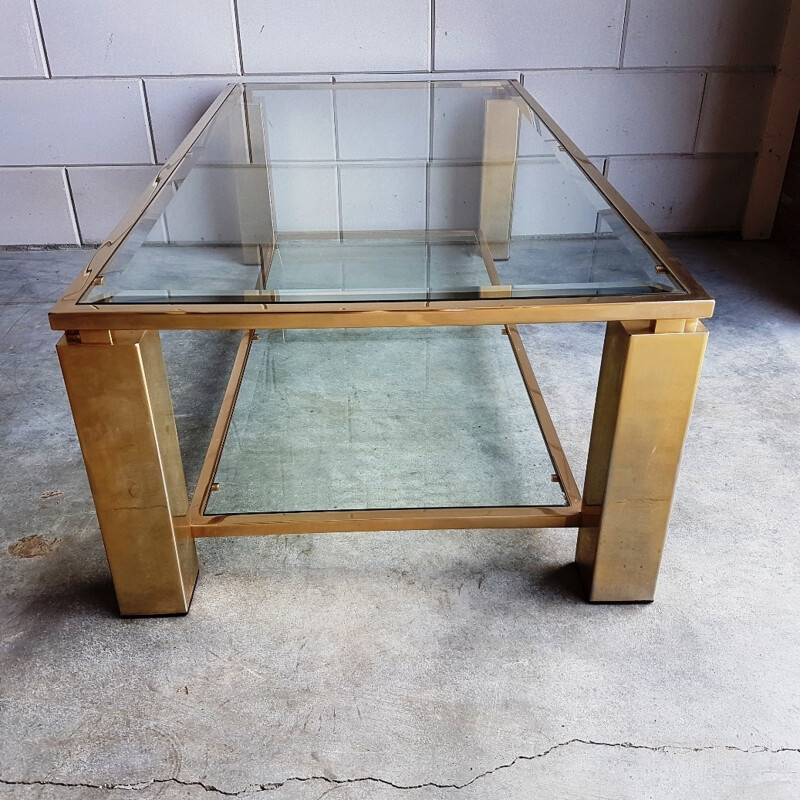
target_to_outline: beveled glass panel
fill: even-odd
[[[509,81],[417,82],[374,84],[248,84],[233,91],[160,189],[80,302],[85,303],[286,303],[423,301],[457,299],[624,296],[684,291],[594,184]]]
[[[204,513],[210,515],[299,511],[566,505],[561,484],[553,481],[554,468],[508,338],[501,327],[443,327],[425,328],[262,331],[251,347],[227,435],[213,479],[219,488],[210,493]]]

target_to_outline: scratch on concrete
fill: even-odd
[[[713,745],[696,747],[665,745],[642,745],[629,742],[605,742],[575,738],[554,745],[538,753],[530,755],[519,755],[512,760],[489,769],[462,783],[441,783],[430,781],[414,784],[403,784],[372,776],[365,776],[349,778],[333,778],[323,775],[301,776],[291,776],[280,781],[260,784],[251,784],[240,790],[225,790],[201,781],[189,781],[176,778],[155,778],[145,782],[130,784],[63,782],[48,780],[9,780],[0,778],[0,785],[15,786],[44,786],[66,788],[94,789],[101,791],[121,790],[140,791],[155,785],[174,784],[179,786],[199,788],[207,792],[231,797],[262,792],[275,791],[293,782],[302,783],[317,781],[331,785],[339,785],[361,783],[374,783],[399,790],[414,790],[430,788],[461,790],[500,771],[512,768],[521,762],[544,758],[560,749],[576,745],[640,750],[658,753],[686,754],[721,750],[746,754],[772,754],[791,753],[800,754],[800,748],[785,747],[772,749],[762,746],[747,748],[724,745]]]

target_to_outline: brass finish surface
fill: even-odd
[[[242,109],[242,116],[231,114],[232,138],[238,137],[243,141],[250,167],[245,170],[233,169],[236,182],[236,197],[242,247],[243,263],[260,265],[264,270],[271,259],[276,242],[271,182],[268,165],[266,139],[262,105],[258,103],[246,103]],[[260,288],[265,288],[266,284],[263,279]]]
[[[519,507],[400,509],[357,511],[334,511],[225,515],[200,518],[194,517],[191,522],[191,534],[197,538],[207,537],[345,532],[457,529],[567,527],[576,527],[580,521],[580,507]]]
[[[514,299],[482,299],[458,303],[447,301],[396,303],[295,304],[273,303],[216,304],[183,306],[155,305],[76,305],[63,301],[56,304],[48,317],[53,330],[93,329],[114,330],[148,329],[163,330],[224,330],[359,327],[382,327],[526,324],[538,323],[620,321],[641,319],[708,318],[713,314],[714,301],[707,298],[693,299],[678,295],[654,295],[646,297],[605,297]]]
[[[187,613],[198,570],[195,546],[186,521],[188,503],[166,373],[157,332],[129,332],[115,335],[115,344],[68,342],[65,336],[56,345],[122,616]]]
[[[556,471],[556,478],[564,490],[569,507],[581,507],[581,495],[568,462],[529,359],[516,326],[509,324],[506,328],[507,334],[541,430]]]
[[[656,333],[660,333],[671,332],[675,333],[684,331],[686,326],[686,320],[682,319],[673,319],[665,320],[654,320],[651,326],[651,330]]]
[[[608,324],[602,360],[584,491],[585,507],[602,507],[598,524],[585,525],[580,530],[575,557],[591,601],[610,602],[644,602],[653,600],[683,444],[694,400],[708,334],[702,325],[694,332],[653,332],[616,322]]]
[[[114,332],[107,330],[86,330],[75,333],[72,338],[77,342],[87,344],[91,343],[102,344],[112,344],[114,340]]]
[[[198,571],[194,537],[347,531],[528,527],[580,527],[576,559],[591,601],[652,601],[679,463],[708,334],[699,320],[712,316],[715,302],[520,83],[512,81],[514,100],[492,99],[486,103],[479,231],[402,231],[402,236],[424,236],[426,241],[463,236],[480,247],[490,280],[478,299],[450,300],[284,303],[266,291],[266,280],[281,232],[276,230],[264,111],[254,92],[258,84],[231,84],[221,93],[49,315],[51,328],[66,331],[57,348],[122,615],[174,614],[187,612]],[[504,325],[568,504],[558,507],[452,508],[333,511],[203,516],[234,408],[255,329],[453,326]],[[558,142],[558,159],[572,160],[651,256],[686,292],[622,296],[514,297],[514,286],[502,285],[494,260],[508,258],[519,114],[550,130]],[[87,289],[106,280],[102,272],[133,235],[137,223],[150,221],[173,184],[187,176],[203,148],[203,133],[217,121],[230,124],[245,154],[233,167],[244,262],[260,265],[259,283],[242,303],[146,304],[78,304]],[[607,322],[583,498],[578,490],[516,327],[518,323]],[[161,329],[249,331],[243,335],[192,503],[188,503],[171,401],[158,333]],[[345,238],[397,236],[401,231],[347,231]],[[292,239],[330,236],[310,231],[290,233]],[[497,88],[498,81],[469,83]]]
[[[205,506],[210,492],[218,490],[218,486],[213,480],[230,423],[247,361],[251,343],[257,336],[252,330],[244,333],[240,342],[225,392],[193,497],[189,513],[190,522],[194,523],[202,517],[202,510]]]
[[[619,297],[532,298],[492,297],[460,302],[438,301],[355,303],[276,303],[263,293],[244,303],[104,305],[76,304],[169,180],[181,175],[191,167],[191,148],[225,103],[258,88],[259,84],[233,84],[227,87],[212,105],[167,163],[137,204],[95,254],[90,263],[50,313],[50,325],[54,330],[237,329],[271,328],[378,327],[600,321],[640,319],[709,318],[713,313],[714,301],[605,178],[516,80],[508,83],[519,95],[519,103],[500,100],[502,112],[487,114],[492,152],[506,152],[510,135],[511,106],[516,120],[522,107],[536,114],[557,138],[566,153],[632,229],[644,245],[686,290],[686,294],[660,294]],[[494,235],[494,218],[505,224],[503,197],[513,197],[513,178],[506,169],[502,192],[486,189],[486,236]],[[254,162],[260,165],[262,144],[257,119],[247,103],[248,145]],[[256,258],[248,243],[245,258]],[[270,255],[262,252],[260,258],[268,264]],[[269,84],[270,89],[280,88],[281,84]],[[486,173],[484,184],[493,184]]]

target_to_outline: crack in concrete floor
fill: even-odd
[[[280,781],[258,784],[252,784],[241,790],[229,791],[201,781],[188,781],[177,778],[155,778],[147,782],[132,784],[104,784],[78,783],[38,780],[7,780],[0,778],[0,785],[39,786],[94,789],[104,791],[121,790],[140,791],[159,784],[174,784],[179,786],[200,788],[207,792],[233,797],[249,794],[279,790],[291,782],[304,783],[318,781],[332,785],[341,785],[372,782],[398,790],[443,789],[461,790],[500,771],[512,768],[519,763],[543,758],[560,749],[578,744],[589,746],[631,749],[660,753],[686,754],[713,751],[726,751],[750,754],[772,754],[791,753],[800,754],[800,747],[769,748],[765,746],[757,746],[746,748],[728,745],[712,745],[696,747],[668,745],[642,745],[629,742],[605,742],[574,738],[553,745],[542,752],[531,755],[519,755],[511,761],[491,768],[463,783],[440,783],[431,781],[415,784],[399,784],[385,779],[372,776],[365,776],[350,778],[333,778],[321,775],[303,776],[291,776]]]

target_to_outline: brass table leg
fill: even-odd
[[[158,331],[115,332],[99,331],[61,337],[57,348],[121,613],[126,616],[187,613],[198,571],[196,551],[186,520],[188,501],[169,389]]]
[[[486,101],[484,137],[483,164],[481,172],[480,217],[480,230],[493,260],[507,260],[509,255],[517,149],[518,145],[519,107],[515,101],[510,99],[491,99]]]
[[[680,459],[708,336],[706,329],[695,321],[676,320],[660,322],[610,322],[607,327],[592,430],[584,493],[584,507],[601,509],[597,524],[580,528],[575,558],[591,602],[645,602],[653,600]]]

